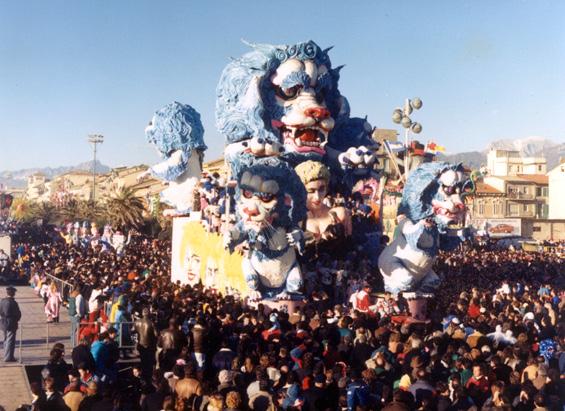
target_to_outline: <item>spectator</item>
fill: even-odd
[[[155,361],[157,342],[157,332],[153,323],[151,320],[149,308],[145,307],[142,311],[142,318],[136,321],[134,326],[138,337],[137,349],[140,355],[142,371],[142,375],[145,380],[149,382],[155,365]]]

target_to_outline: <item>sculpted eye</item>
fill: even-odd
[[[275,196],[271,194],[263,193],[259,195],[260,200],[265,203],[270,202],[274,199]]]
[[[243,190],[243,193],[242,193],[245,198],[249,198],[248,199],[253,197],[253,193],[251,191],[247,190]]]
[[[460,188],[458,184],[451,185],[453,186],[442,185],[442,187],[444,191],[447,195],[451,195],[455,193],[459,193],[460,192]]]
[[[275,86],[275,91],[277,95],[278,96],[282,99],[287,100],[294,98],[299,92],[302,88],[302,86],[301,85],[297,85],[290,88],[285,89],[278,86]]]

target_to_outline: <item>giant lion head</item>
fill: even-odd
[[[432,217],[440,229],[452,224],[460,224],[464,220],[466,209],[463,199],[469,179],[464,176],[462,164],[454,165],[443,162],[423,163],[411,173],[405,185],[401,202],[397,213],[405,215],[414,222]]]
[[[269,142],[283,142],[285,150],[285,156],[290,159],[295,158],[302,160],[312,159],[319,160],[326,152],[326,145],[341,151],[355,145],[370,144],[370,130],[365,121],[351,121],[348,101],[340,93],[338,87],[340,67],[333,68],[327,50],[323,50],[312,41],[290,45],[248,44],[254,49],[226,65],[217,87],[216,124],[221,133],[225,135],[228,145],[253,138]]]

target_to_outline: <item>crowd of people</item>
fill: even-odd
[[[170,282],[170,242],[134,236],[121,255],[98,248],[69,245],[62,241],[32,246],[23,244],[20,256],[10,261],[13,270],[26,272],[39,295],[47,296],[47,321],[56,321],[60,312],[48,303],[64,301],[73,325],[73,347],[54,346],[40,380],[32,384],[35,410],[307,410],[552,410],[561,409],[565,401],[565,329],[564,325],[563,260],[558,254],[496,250],[491,243],[464,246],[456,251],[442,254],[435,266],[444,283],[430,304],[429,322],[411,324],[405,321],[406,302],[379,291],[378,275],[368,255],[348,254],[343,260],[321,255],[316,266],[305,274],[308,302],[295,313],[248,306],[245,301],[202,286],[184,286]],[[47,274],[72,284],[72,291],[59,290]],[[70,350],[71,360],[65,360],[65,349]]]

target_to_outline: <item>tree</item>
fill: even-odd
[[[21,222],[30,222],[33,218],[33,203],[27,199],[21,198],[16,198],[12,203],[10,211],[12,217],[17,220]]]
[[[71,199],[60,211],[60,215],[63,220],[70,221],[87,221],[91,222],[93,221],[100,222],[104,214],[103,210],[99,204],[92,201],[90,201]]]
[[[33,203],[31,209],[31,215],[33,219],[37,220],[41,220],[43,225],[46,225],[54,223],[58,221],[59,214],[56,208],[52,203],[49,202]]]
[[[106,220],[111,223],[114,227],[123,229],[132,227],[137,228],[143,224],[143,214],[145,210],[144,202],[140,197],[136,196],[135,191],[129,187],[122,187],[110,196],[106,202],[105,213]]]

